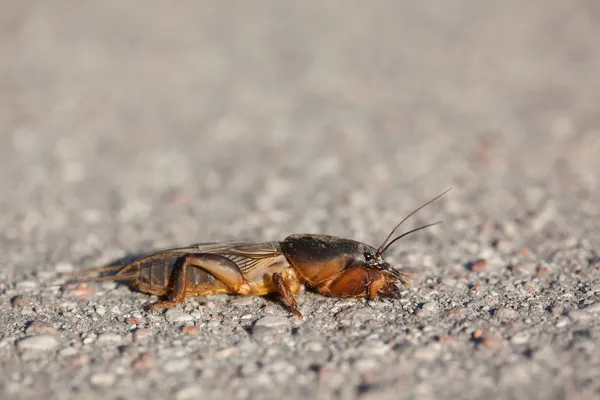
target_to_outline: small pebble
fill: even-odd
[[[98,315],[102,316],[106,314],[106,308],[102,306],[97,306],[95,307],[95,311]]]
[[[590,305],[584,309],[586,312],[591,313],[599,313],[600,311],[600,302],[598,302]]]
[[[550,273],[550,269],[548,267],[541,265],[539,265],[536,269],[536,273],[538,277],[542,277],[547,275]]]
[[[564,311],[564,307],[560,306],[552,306],[550,310],[552,316],[557,317],[563,314]]]
[[[203,391],[199,386],[193,385],[195,386],[188,386],[181,389],[176,392],[175,397],[176,400],[194,400],[201,397],[203,393]]]
[[[72,357],[69,361],[66,366],[66,369],[71,370],[78,368],[79,368],[90,363],[91,362],[91,358],[89,355],[85,354],[77,354]]]
[[[78,352],[77,348],[71,346],[63,348],[59,352],[59,356],[64,358],[65,357],[69,357],[74,356]]]
[[[104,387],[108,387],[113,386],[116,380],[116,376],[114,374],[110,373],[99,373],[92,375],[90,378],[90,383],[95,386]]]
[[[29,306],[31,302],[29,297],[24,295],[16,295],[18,296],[14,296],[11,300],[13,307],[18,308]]]
[[[207,301],[205,305],[206,305],[206,307],[210,309],[214,309],[216,306],[215,302],[211,301]]]
[[[283,331],[288,330],[290,326],[290,322],[287,318],[279,316],[265,316],[256,321],[253,326],[252,333],[260,333],[271,330]]]
[[[82,340],[83,344],[90,344],[94,342],[97,338],[97,335],[92,333],[88,333]]]
[[[583,310],[570,310],[567,315],[571,319],[575,321],[582,322],[589,322],[593,317],[587,312]]]
[[[73,264],[66,262],[58,262],[55,266],[54,268],[56,273],[68,273],[73,271],[75,269],[74,268]]]
[[[431,361],[435,360],[438,356],[438,350],[432,346],[430,345],[431,346],[426,346],[417,348],[414,353],[414,357],[419,360],[424,361]]]
[[[527,343],[529,339],[529,335],[527,333],[523,332],[518,332],[511,338],[511,342],[515,344],[523,344]]]
[[[520,315],[516,310],[509,308],[500,308],[495,312],[494,316],[501,321],[511,321],[517,319]]]
[[[432,315],[437,309],[438,308],[436,303],[432,302],[428,302],[422,305],[422,306],[416,313],[417,316],[422,317]]]
[[[194,319],[191,315],[179,310],[175,308],[171,308],[165,313],[165,317],[167,321],[171,323],[182,322],[186,322],[193,321]]]
[[[478,259],[478,260],[471,262],[467,265],[468,269],[474,272],[481,272],[486,270],[487,264],[486,260],[482,259]]]
[[[237,354],[238,351],[236,347],[229,347],[218,351],[215,355],[218,358],[228,358],[236,354]]]
[[[564,317],[560,319],[559,320],[555,325],[558,328],[562,328],[568,326],[570,322],[569,318]]]
[[[22,290],[26,291],[35,289],[38,286],[37,282],[29,280],[25,280],[25,281],[18,282],[14,287],[18,290]]]
[[[17,347],[22,350],[29,350],[44,351],[51,350],[56,347],[59,343],[57,339],[53,336],[47,335],[40,335],[24,338],[17,342]]]
[[[118,334],[113,332],[106,332],[99,335],[98,334],[97,341],[99,343],[120,343],[122,339],[121,335]]]
[[[134,369],[139,370],[145,370],[150,368],[154,363],[154,358],[150,352],[146,352],[142,354],[137,359],[133,361],[132,366]]]
[[[51,324],[47,322],[40,320],[33,320],[27,327],[25,331],[26,335],[46,335],[55,336],[59,335],[57,329]]]
[[[459,319],[464,318],[468,315],[468,310],[465,308],[455,308],[448,310],[444,311],[443,316],[444,317],[450,319]]]
[[[89,283],[83,282],[82,283],[72,284],[68,284],[63,287],[63,295],[73,297],[87,297],[93,295],[95,292],[95,290]]]
[[[230,304],[234,306],[246,307],[247,306],[252,305],[254,302],[254,298],[250,296],[241,296],[231,299]]]
[[[168,361],[163,364],[163,368],[165,372],[172,373],[180,372],[188,368],[190,364],[190,360],[187,358],[176,358],[178,359],[173,359]]]
[[[133,340],[137,342],[138,342],[150,336],[152,334],[151,333],[148,329],[144,328],[137,328],[133,333]]]
[[[193,325],[186,325],[181,328],[181,332],[185,334],[196,336],[199,334],[199,331],[197,327]]]
[[[501,344],[501,337],[497,334],[490,332],[477,332],[480,333],[477,338],[474,334],[474,337],[480,345],[484,347],[489,349],[493,349],[498,348]]]

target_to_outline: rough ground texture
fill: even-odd
[[[4,399],[172,398],[177,399],[243,398],[442,399],[579,399],[600,397],[600,156],[600,30],[598,1],[481,2],[476,0],[437,3],[398,1],[265,2],[246,2],[77,2],[1,2],[0,28],[0,398]],[[389,252],[388,259],[414,274],[413,286],[392,302],[330,299],[305,291],[297,301],[306,318],[298,321],[274,298],[219,296],[189,299],[183,307],[153,315],[143,310],[158,299],[111,282],[63,289],[58,273],[89,268],[150,251],[197,242],[235,239],[276,240],[294,232],[328,233],[377,244],[406,212],[451,186],[454,191],[412,219],[409,227],[443,218],[445,224],[406,238]]]

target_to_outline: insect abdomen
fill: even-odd
[[[169,251],[150,256],[138,261],[139,275],[139,282],[140,288],[145,288],[154,292],[167,292],[167,288],[172,284],[176,278],[176,270],[180,270],[184,262],[185,256],[191,253],[167,252]],[[187,274],[187,285],[197,285],[205,283],[212,283],[216,280],[214,276],[210,274],[201,268],[195,267],[188,267]]]

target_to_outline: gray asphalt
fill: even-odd
[[[1,2],[0,33],[0,398],[7,399],[287,398],[394,399],[584,399],[600,397],[600,111],[600,9],[597,1],[454,1],[436,5],[417,1],[245,2],[122,2],[111,0],[84,5],[80,2]],[[158,299],[111,282],[64,289],[58,273],[104,265],[124,257],[203,241],[280,240],[293,233],[327,233],[378,245],[404,214],[451,186],[452,192],[411,219],[406,229],[440,219],[445,223],[408,237],[389,250],[388,260],[414,274],[411,287],[393,302],[333,299],[305,291],[297,298],[305,319],[297,320],[274,298],[218,296],[192,298],[172,312],[151,314],[143,309]]]

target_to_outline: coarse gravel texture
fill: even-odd
[[[600,397],[600,48],[599,1],[570,2],[555,0],[488,2],[333,1],[323,2],[234,1],[128,2],[109,0],[84,4],[77,1],[1,1],[0,30],[0,399],[273,399],[328,398],[353,399],[588,399]],[[241,239],[280,240],[292,233],[329,233],[378,245],[402,216],[450,186],[453,191],[412,218],[406,229],[440,219],[446,223],[405,238],[388,252],[387,258],[413,274],[412,286],[396,301],[335,300],[304,291],[297,299],[305,319],[294,318],[276,298],[217,296],[191,298],[181,307],[153,314],[144,309],[158,299],[110,281],[64,288],[59,273],[94,267],[157,250],[196,242]]]

